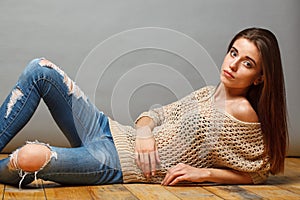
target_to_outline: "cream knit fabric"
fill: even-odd
[[[249,173],[254,183],[260,183],[266,180],[268,176],[270,166],[268,162],[268,158],[263,155],[264,150],[263,137],[259,123],[242,122],[225,112],[214,107],[212,96],[216,88],[211,86],[200,89],[194,92],[180,100],[171,104],[142,113],[138,119],[144,116],[150,116],[154,121],[156,126],[153,131],[161,161],[157,175],[151,178],[148,182],[157,183],[161,182],[169,168],[179,163],[183,163],[200,168],[208,167],[221,168],[228,168]],[[125,183],[132,182],[147,182],[140,169],[136,166],[134,149],[135,145],[135,128],[128,126],[124,126],[115,121],[110,118],[110,127],[120,160],[123,174],[123,179]]]

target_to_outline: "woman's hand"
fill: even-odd
[[[136,136],[135,157],[136,162],[138,166],[143,172],[146,178],[150,178],[151,175],[154,176],[156,171],[156,167],[160,162],[160,161],[155,140],[153,136],[153,134],[150,127],[148,126],[145,126],[137,128]]]
[[[178,183],[183,181],[196,182],[203,182],[208,180],[205,180],[209,177],[210,173],[210,171],[206,168],[198,168],[192,167],[188,165],[181,163],[177,165],[176,166],[169,169],[164,179],[161,184],[164,185],[174,185]]]
[[[205,168],[198,168],[192,167],[188,165],[180,163],[174,167],[170,168],[161,184],[164,185],[174,185],[181,181],[198,182],[210,182],[226,184],[253,184],[253,182],[248,172],[242,172],[230,169]]]

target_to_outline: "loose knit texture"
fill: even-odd
[[[122,125],[110,118],[110,127],[120,160],[123,174],[123,179],[125,183],[134,182],[143,182],[160,183],[163,179],[168,169],[180,163],[184,163],[199,168],[228,168],[243,172],[248,172],[252,179],[254,184],[262,183],[267,179],[270,169],[270,165],[267,158],[264,154],[264,143],[260,123],[243,122],[235,118],[224,111],[215,107],[213,101],[213,94],[216,87],[208,86],[194,92],[180,100],[165,106],[148,111],[143,113],[138,117],[137,122],[142,116],[147,116],[153,119],[156,127],[152,130],[156,141],[161,162],[156,175],[149,180],[145,178],[142,172],[137,166],[135,162],[135,140],[136,132],[133,127]]]

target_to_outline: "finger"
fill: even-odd
[[[177,177],[168,184],[169,185],[175,185],[180,182],[185,180],[185,179],[184,175],[181,175]]]
[[[156,159],[155,152],[151,152],[149,153],[150,165],[151,171],[151,175],[154,176],[156,171]]]
[[[135,152],[135,161],[138,167],[141,168],[141,165],[139,157],[139,153],[137,152]]]
[[[171,181],[175,179],[173,178],[177,178],[173,175],[175,174],[167,173],[162,183],[162,185],[169,185],[170,182],[173,182]]]
[[[181,170],[181,168],[177,166],[170,168],[167,173],[162,183],[162,185],[168,185],[179,176],[181,176],[182,175]]]
[[[139,159],[140,167],[139,165],[140,168],[143,172],[144,174],[144,161],[145,163],[143,153],[140,153],[139,155]]]
[[[167,173],[164,178],[162,182],[161,181],[161,185],[166,185],[166,182],[168,178],[169,174]]]
[[[145,169],[143,170],[146,177],[149,178],[150,174],[150,167],[149,158],[149,154],[147,153],[143,153],[144,161],[143,168]]]
[[[170,183],[173,178],[172,177],[172,172],[171,174],[169,169],[167,173],[166,174],[166,175],[163,180],[161,184],[164,185],[168,185],[169,183],[169,181]]]

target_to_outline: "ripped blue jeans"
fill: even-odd
[[[118,183],[122,183],[122,173],[119,159],[109,127],[108,118],[92,104],[75,83],[58,67],[49,61],[42,58],[30,62],[20,77],[15,87],[5,100],[0,109],[0,151],[4,148],[9,141],[24,127],[34,113],[41,99],[45,102],[53,118],[72,146],[71,148],[62,148],[50,146],[42,143],[37,143],[48,147],[51,151],[51,155],[40,169],[33,172],[27,172],[18,167],[18,148],[11,156],[0,161],[0,183],[23,186],[30,183],[36,178],[53,181],[61,184],[82,185],[89,185]]]

